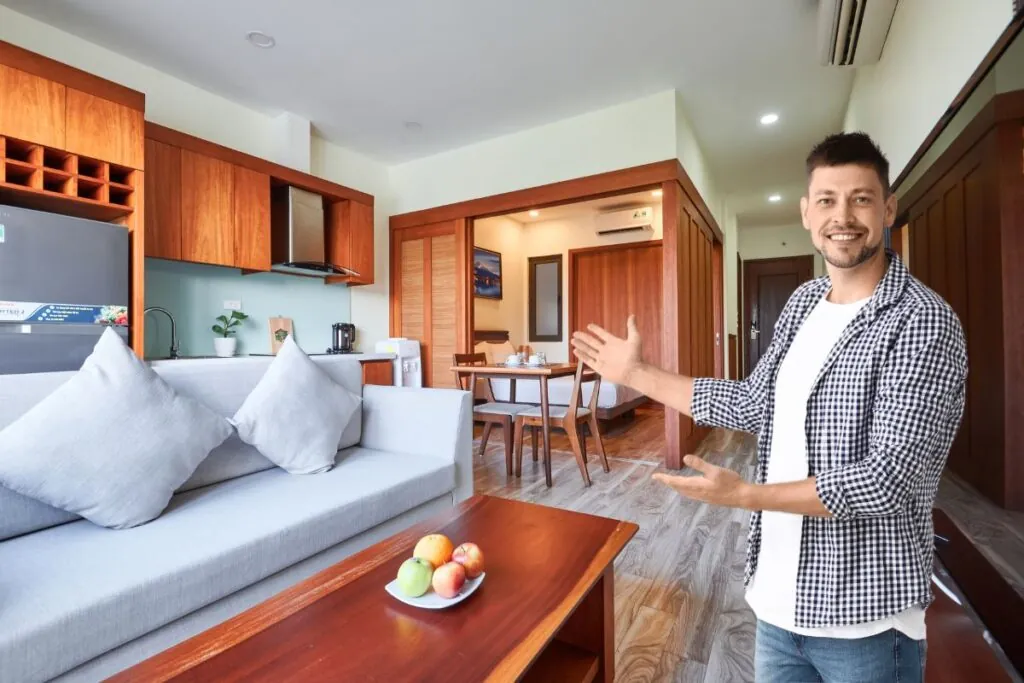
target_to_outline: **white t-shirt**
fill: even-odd
[[[868,300],[842,305],[829,302],[824,296],[801,326],[780,366],[775,387],[772,441],[766,483],[779,483],[805,480],[809,475],[805,426],[807,406],[812,386],[826,359],[845,329]],[[818,628],[796,628],[795,622],[798,565],[801,542],[803,515],[764,510],[761,517],[761,542],[756,571],[745,597],[759,620],[801,635],[837,638],[863,638],[894,628],[916,640],[925,639],[924,610],[918,605],[891,617],[863,624]]]

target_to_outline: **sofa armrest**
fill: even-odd
[[[456,473],[455,504],[473,495],[472,445],[473,439],[472,399],[469,392],[452,389],[416,388],[375,385],[364,385],[363,390],[363,420],[361,446],[371,449],[437,457],[454,461]]]

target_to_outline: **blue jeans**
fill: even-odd
[[[759,620],[757,624],[755,655],[755,683],[923,683],[927,642],[914,640],[894,629],[861,639],[845,639],[812,637],[795,634]]]

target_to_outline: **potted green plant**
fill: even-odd
[[[228,315],[221,315],[216,318],[217,324],[212,325],[212,330],[218,335],[214,340],[215,352],[218,357],[232,357],[235,355],[237,346],[237,339],[232,336],[235,332],[235,328],[239,326],[249,317],[240,311],[234,310]]]

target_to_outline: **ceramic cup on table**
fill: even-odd
[[[530,356],[529,355],[528,364],[532,366],[537,366],[542,364],[540,356],[535,354]]]
[[[511,354],[506,358],[505,364],[509,366],[517,366],[521,364],[521,360],[518,354]]]

